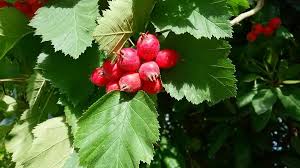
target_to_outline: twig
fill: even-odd
[[[230,23],[232,26],[237,24],[243,20],[256,14],[257,12],[263,8],[265,0],[258,0],[257,3],[256,7],[252,9],[237,16],[237,17],[230,21]]]
[[[9,79],[0,79],[0,83],[5,82],[24,82],[28,79],[24,78],[11,78]]]

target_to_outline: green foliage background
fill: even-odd
[[[299,136],[300,122],[300,60],[299,53],[300,25],[297,20],[300,15],[300,3],[295,0],[279,1],[281,0],[268,1],[262,10],[255,15],[234,26],[230,25],[230,19],[255,6],[255,2],[246,0],[144,0],[74,0],[52,0],[45,6],[39,9],[31,21],[13,7],[0,8],[0,168],[27,168],[48,167],[57,168],[146,167],[150,168],[219,167],[239,168],[264,167],[281,167],[296,168],[300,167],[300,140]],[[133,47],[127,40],[136,41],[140,33],[147,31],[157,34],[161,42],[161,48],[172,48],[180,53],[181,59],[176,67],[162,72],[162,79],[165,90],[157,95],[149,95],[142,91],[132,94],[116,92],[105,94],[103,88],[97,88],[90,83],[89,76],[93,69],[101,65],[104,59],[109,58],[114,59],[118,51],[123,47]],[[249,43],[245,38],[254,23],[266,24],[272,17],[280,17],[284,24],[270,37],[259,36],[255,42]]]

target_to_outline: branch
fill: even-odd
[[[9,82],[26,82],[27,78],[12,78],[8,79],[0,79],[0,83]]]
[[[230,21],[230,23],[232,26],[237,24],[243,20],[254,15],[263,8],[265,0],[257,0],[257,4],[256,7],[248,11],[237,16],[237,17]]]

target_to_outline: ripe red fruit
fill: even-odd
[[[120,88],[118,82],[119,81],[112,81],[106,84],[106,93],[108,93],[116,90],[120,90]]]
[[[154,60],[158,53],[160,49],[160,43],[156,36],[152,34],[146,33],[140,36],[137,42],[137,53],[139,57],[146,61],[149,61]]]
[[[142,85],[141,78],[140,80],[139,73],[129,73],[120,78],[119,82],[120,90],[123,91],[133,93],[131,92],[136,92],[141,89]]]
[[[268,26],[274,30],[279,28],[282,22],[280,18],[276,17],[274,19],[273,17],[270,21],[269,19]]]
[[[161,50],[158,54],[156,58],[156,62],[160,68],[170,68],[174,67],[177,63],[179,59],[179,55],[177,51],[169,49],[164,49],[166,50]]]
[[[159,94],[157,93],[161,92],[162,88],[162,84],[160,79],[158,79],[152,82],[150,81],[143,81],[142,91],[143,89],[146,93],[151,94]]]
[[[257,35],[254,33],[253,32],[249,32],[247,35],[247,39],[249,42],[253,42],[257,39]]]
[[[103,66],[105,74],[109,80],[113,81],[118,80],[119,80],[123,73],[121,69],[119,68],[118,64],[115,64],[110,61],[111,60],[106,60],[103,64]]]
[[[0,8],[6,7],[9,6],[9,3],[5,2],[7,1],[1,0],[0,1]]]
[[[101,67],[99,67],[95,69],[92,73],[90,79],[92,83],[100,87],[106,85],[108,81],[106,77],[105,76],[104,69]]]
[[[13,4],[14,6],[14,7],[26,15],[30,18],[33,17],[34,13],[32,10],[30,5],[24,2],[17,1]]]
[[[160,70],[159,67],[156,62],[152,61],[144,63],[140,66],[139,70],[139,74],[141,79],[147,81],[155,81],[158,77],[159,79],[160,74]]]
[[[274,29],[270,28],[272,27],[267,26],[264,28],[264,32],[263,33],[265,37],[269,37],[272,36],[273,32],[274,34]]]
[[[140,66],[140,59],[137,54],[137,51],[135,49],[131,48],[123,48],[120,52],[120,54],[118,60],[118,64],[119,68],[123,69],[125,71],[129,72],[133,72],[137,71]]]
[[[258,35],[264,32],[264,28],[262,24],[256,23],[258,24],[253,25],[252,30],[252,32],[256,34],[257,35]]]

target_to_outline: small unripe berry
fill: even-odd
[[[141,62],[140,64],[140,59],[137,54],[137,51],[135,49],[131,48],[123,48],[120,52],[118,59],[118,64],[119,68],[120,68],[125,71],[130,72],[135,72],[139,69]]]
[[[106,93],[112,92],[113,91],[120,90],[119,84],[118,81],[112,81],[106,84]]]
[[[140,66],[139,70],[139,74],[141,79],[147,81],[155,81],[158,77],[159,79],[160,74],[160,70],[159,67],[156,62],[152,61],[144,63]]]
[[[161,50],[158,54],[156,58],[156,62],[160,68],[165,68],[165,69],[174,67],[177,63],[179,59],[179,55],[177,51],[169,49],[164,49],[166,50]]]
[[[109,60],[105,60],[103,64],[103,67],[106,75],[108,79],[112,81],[119,80],[123,73],[124,72],[120,69],[122,68],[119,68],[118,64],[115,64],[113,63]]]
[[[254,33],[253,32],[249,32],[247,35],[247,39],[249,42],[253,42],[257,39],[257,35]]]
[[[152,82],[150,81],[143,81],[143,83],[142,90],[149,94],[159,94],[157,93],[161,92],[162,88],[162,84],[160,79],[158,79]]]
[[[120,78],[119,82],[120,90],[123,91],[131,93],[136,92],[140,90],[142,86],[142,84],[141,80],[139,76],[139,73],[129,73]]]
[[[272,27],[267,26],[264,28],[264,32],[263,33],[265,37],[269,37],[272,36],[273,32],[274,34],[274,29],[270,28]]]
[[[264,28],[262,24],[256,23],[258,24],[253,25],[252,30],[252,32],[256,34],[257,35],[258,35],[264,32]]]
[[[156,36],[152,34],[146,33],[140,36],[137,42],[137,53],[139,57],[146,61],[149,61],[154,60],[158,53],[160,49],[160,43]]]
[[[279,28],[281,24],[282,23],[280,18],[277,17],[273,18],[270,20],[269,19],[268,26],[274,30]]]
[[[91,82],[96,85],[100,87],[103,86],[105,86],[106,85],[108,81],[105,75],[104,70],[102,67],[99,67],[95,69],[92,73],[90,79]]]

